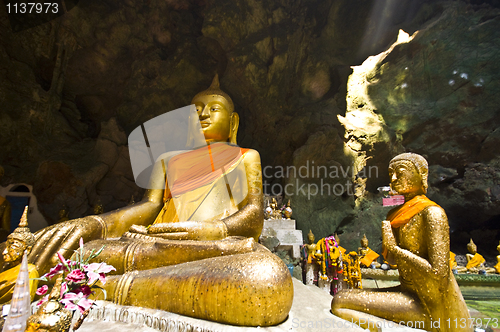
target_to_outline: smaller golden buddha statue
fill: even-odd
[[[499,244],[496,248],[499,253],[499,255],[497,257],[497,263],[494,268],[495,268],[496,272],[500,274],[500,241]]]
[[[5,238],[10,231],[11,208],[10,202],[5,198],[6,197],[1,196],[0,197],[0,214],[1,230],[3,234],[0,236],[3,238],[1,241],[5,240]],[[4,173],[4,168],[0,166],[0,181],[3,177]]]
[[[35,314],[31,315],[28,319],[25,332],[64,332],[69,331],[73,316],[73,312],[66,309],[64,307],[58,300],[60,296],[60,291],[63,277],[62,273],[57,279],[50,293],[47,301],[42,304]]]
[[[484,271],[487,273],[494,273],[497,271],[493,268],[489,268],[484,265],[485,261],[484,257],[477,252],[477,247],[471,238],[469,243],[467,244],[467,248],[469,252],[466,255],[467,261],[467,265],[464,267],[458,267],[457,270],[460,273],[479,273],[480,271]]]
[[[338,247],[341,254],[344,255],[346,254],[347,250],[340,245],[340,239],[337,233],[334,233],[334,237]]]
[[[375,268],[379,268],[381,264],[377,262],[379,255],[368,247],[369,242],[367,236],[366,238],[366,234],[364,234],[364,235],[360,242],[361,246],[358,250],[360,266],[363,267],[367,268],[372,266],[372,264]]]
[[[15,229],[13,233],[8,236],[5,249],[2,254],[4,262],[3,268],[3,272],[0,273],[0,304],[4,304],[10,302],[21,266],[22,258],[25,251],[29,254],[35,242],[35,238],[28,228],[27,218],[28,206],[26,206],[20,221],[19,227]],[[28,268],[30,281],[30,291],[31,299],[33,299],[37,288],[38,281],[32,279],[40,277],[35,266],[36,265],[28,264]]]
[[[271,208],[273,209],[271,216],[271,219],[282,219],[281,211],[280,210],[278,206],[278,204],[275,198],[272,198]]]
[[[315,255],[317,246],[315,242],[315,237],[311,230],[310,230],[308,234],[308,243],[303,246],[304,263],[303,265],[306,272],[305,275],[305,284],[309,285],[313,285],[317,275],[318,271],[317,257]]]
[[[292,213],[293,212],[290,204],[290,200],[288,200],[286,207],[283,211],[284,214],[286,219],[291,219]]]
[[[93,208],[93,212],[96,216],[97,215],[104,213],[104,209],[101,201],[99,197],[98,197],[96,202]]]

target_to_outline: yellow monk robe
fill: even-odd
[[[360,263],[367,267],[369,267],[379,256],[378,254],[369,248],[367,248],[367,252],[364,257],[360,260]]]
[[[496,269],[497,273],[499,273],[500,275],[500,262],[499,262],[493,267]]]
[[[387,220],[390,221],[392,228],[398,228],[404,225],[409,222],[411,218],[429,206],[437,206],[439,205],[430,200],[424,195],[418,195],[406,202],[402,205],[390,211],[387,216]],[[387,260],[387,252],[386,248],[383,248],[382,256]]]
[[[0,304],[5,304],[11,300],[14,288],[21,266],[19,263],[18,265],[10,269],[0,273]],[[31,301],[33,300],[38,284],[38,280],[33,280],[33,278],[38,278],[39,276],[38,272],[35,265],[28,264],[28,269],[30,281],[29,282]]]
[[[206,221],[206,219],[198,219],[196,213],[200,206],[205,202],[215,201],[220,202],[212,208],[213,214],[210,219],[221,219],[239,210],[237,206],[246,195],[247,190],[246,176],[244,176],[243,156],[249,150],[223,143],[215,143],[198,149],[176,155],[168,161],[168,169],[166,187],[164,194],[164,206],[157,217],[154,223],[175,222],[181,221],[196,220]],[[222,195],[226,195],[228,199],[222,199],[212,200],[206,198],[210,195]]]
[[[470,269],[478,266],[485,262],[485,260],[482,255],[481,255],[477,253],[472,257],[474,258],[470,259],[466,266],[467,269]]]
[[[453,252],[450,251],[450,268],[453,269],[457,267],[456,256]]]

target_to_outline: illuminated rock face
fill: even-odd
[[[466,233],[489,240],[482,246],[493,252],[498,226],[493,226],[500,216],[499,194],[500,159],[492,146],[500,143],[500,120],[498,112],[498,96],[500,85],[495,77],[500,67],[497,45],[500,41],[498,17],[498,10],[476,9],[458,4],[446,7],[440,17],[403,42],[393,45],[390,50],[368,59],[360,66],[356,67],[348,82],[347,109],[346,117],[338,117],[346,129],[347,146],[358,154],[358,159],[367,160],[366,164],[383,168],[386,163],[386,153],[412,151],[424,154],[431,164],[429,197],[441,204],[448,213],[450,220],[452,249],[465,239]],[[388,180],[384,177],[375,181],[366,181],[366,188],[371,191]],[[491,229],[482,233],[479,228]]]
[[[419,0],[383,1],[367,0],[264,2],[252,0],[194,1],[153,1],[129,0],[114,4],[93,0],[82,1],[60,20],[60,25],[46,24],[13,34],[7,22],[0,26],[0,99],[5,101],[0,112],[0,141],[3,149],[0,161],[7,171],[1,185],[22,182],[32,184],[42,212],[49,221],[56,221],[62,205],[68,205],[71,219],[89,213],[99,196],[106,211],[125,205],[133,194],[137,200],[143,193],[133,182],[126,143],[126,136],[141,123],[167,111],[186,105],[195,92],[208,85],[215,72],[220,73],[222,86],[233,98],[240,117],[239,145],[259,150],[264,166],[273,166],[267,183],[289,185],[298,229],[312,229],[319,237],[343,229],[342,241],[355,249],[364,231],[376,250],[379,239],[379,222],[387,213],[372,197],[377,187],[388,184],[386,168],[391,157],[406,149],[425,155],[431,164],[430,196],[446,209],[453,229],[470,232],[469,225],[494,225],[500,197],[497,147],[500,139],[496,114],[499,104],[498,83],[498,29],[495,8],[455,3],[453,8]],[[347,85],[352,66],[361,64],[368,56],[380,53],[396,39],[399,27],[410,33],[420,30],[413,41],[398,46],[372,67],[363,84],[364,94]],[[308,165],[334,167],[338,173],[325,176],[292,177],[288,180],[276,173],[276,166],[303,166]],[[300,187],[304,185],[337,186],[336,194],[310,195]],[[367,181],[352,176],[366,164],[378,167],[378,178],[373,172]],[[361,121],[363,128],[351,131],[345,121],[339,121],[338,114],[349,121],[351,126]],[[348,183],[359,186],[357,193],[348,194]],[[346,95],[359,97],[346,102]],[[370,104],[360,102],[365,97],[370,99]],[[462,236],[466,243],[471,234]]]

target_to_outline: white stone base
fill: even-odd
[[[93,310],[77,332],[153,332],[157,331],[166,332],[266,332],[324,332],[339,331],[348,332],[367,331],[350,322],[331,314],[331,304],[332,296],[320,290],[315,286],[306,286],[293,277],[294,289],[294,299],[288,319],[280,325],[269,327],[246,327],[227,325],[188,317],[159,310],[117,305],[106,301],[98,301],[98,307]],[[408,328],[388,328],[382,327],[381,331],[408,332],[422,331]]]

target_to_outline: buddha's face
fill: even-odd
[[[314,242],[315,238],[314,235],[310,234],[311,235],[308,235],[309,244],[315,243]]]
[[[25,243],[17,239],[8,239],[6,243],[6,247],[2,254],[3,256],[4,262],[13,262],[17,261],[21,259],[24,252],[27,249]]]
[[[218,95],[204,95],[192,100],[196,107],[203,133],[207,142],[227,142],[230,136],[231,126],[231,117],[232,115],[228,109],[226,99]]]
[[[361,242],[361,246],[364,248],[368,247],[368,240],[362,239]]]
[[[470,254],[474,254],[473,255],[477,253],[477,246],[474,244],[469,243],[467,246],[467,248]]]
[[[418,171],[411,161],[401,160],[390,164],[389,169],[389,174],[391,181],[390,185],[392,190],[402,195],[415,193],[416,194],[423,192],[422,179]]]

